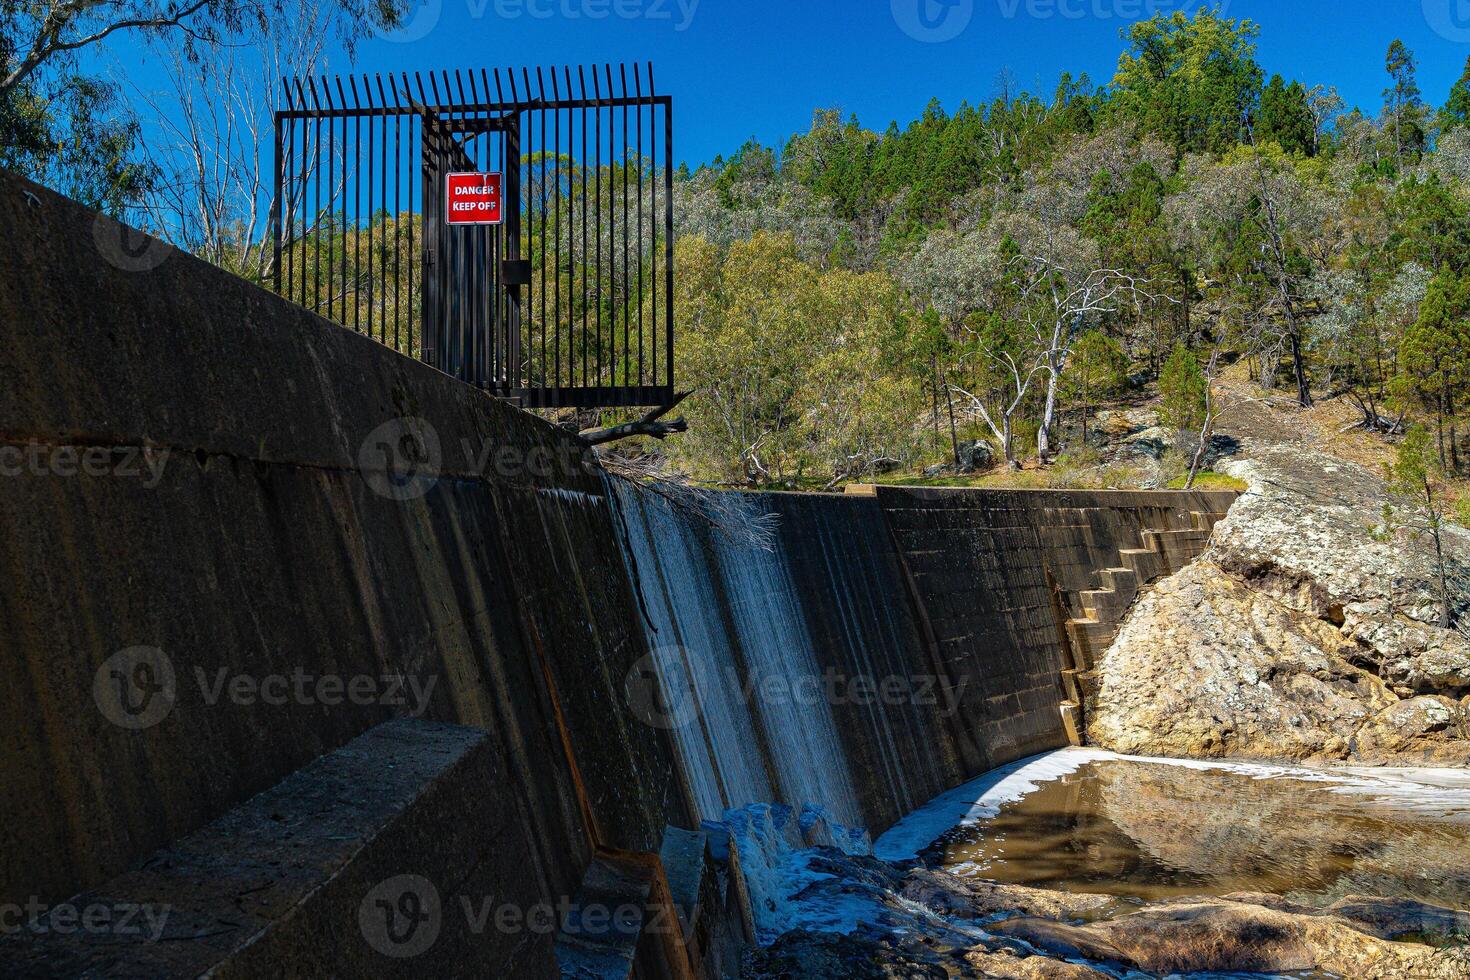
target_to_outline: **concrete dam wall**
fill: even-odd
[[[168,906],[166,944],[30,928],[0,936],[0,974],[231,975],[554,975],[572,959],[652,977],[717,973],[721,947],[740,940],[739,890],[713,820],[749,803],[815,804],[876,834],[931,797],[1001,763],[1069,742],[1064,704],[1082,710],[1088,653],[1141,584],[1196,549],[1233,494],[882,490],[871,496],[661,494],[604,474],[569,434],[20,179],[0,177],[0,232],[19,247],[0,257],[0,717],[0,906],[56,906],[80,894]],[[429,885],[445,923],[425,950],[399,956],[365,925],[379,888],[406,876]],[[578,895],[632,895],[646,908],[678,908],[677,928],[577,933]],[[451,910],[488,895],[504,906],[557,908],[549,928],[467,929]]]

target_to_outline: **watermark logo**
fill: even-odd
[[[182,675],[194,683],[182,683],[171,658],[163,650],[146,645],[122,650],[107,659],[94,676],[92,694],[103,717],[122,728],[137,731],[160,724],[188,694],[189,703],[214,708],[223,703],[241,707],[263,706],[276,708],[288,706],[336,708],[343,705],[390,708],[398,715],[421,718],[430,707],[439,676],[398,673],[344,675],[329,672],[317,674],[298,666],[288,672],[261,674],[234,672],[227,666],[210,671],[197,665]]]
[[[24,904],[14,902],[0,903],[0,936],[24,931],[37,935],[83,935],[138,938],[150,943],[162,940],[172,906],[127,902],[96,902],[79,905],[69,902],[50,907],[32,895]]]
[[[358,449],[357,462],[372,492],[389,500],[412,501],[425,497],[445,474],[445,447],[436,428],[425,419],[414,417],[395,418],[373,429]],[[456,452],[456,476],[517,482],[551,481],[560,473],[597,475],[600,467],[593,448],[565,438],[548,444],[520,444],[465,436],[450,447]]]
[[[962,676],[956,683],[928,674],[900,675],[848,674],[831,667],[820,673],[749,670],[741,673],[732,663],[704,669],[696,682],[694,671],[702,661],[680,647],[662,648],[636,662],[624,677],[624,694],[630,711],[643,724],[666,730],[679,730],[697,721],[702,709],[701,702],[804,709],[846,707],[916,708],[938,712],[942,717],[954,717],[971,679]]]
[[[701,0],[466,0],[466,11],[470,21],[481,21],[488,15],[500,20],[519,20],[525,17],[534,20],[601,21],[615,18],[627,21],[644,20],[669,23],[676,32],[685,32],[693,25]],[[383,40],[392,43],[412,43],[424,39],[440,24],[444,10],[444,0],[425,0],[393,27],[373,26],[373,33]]]
[[[134,446],[58,445],[32,440],[22,444],[0,444],[0,477],[13,478],[25,475],[70,478],[80,476],[95,478],[113,477],[138,480],[145,489],[153,489],[159,485],[170,457],[170,449]]]
[[[492,895],[452,891],[444,896],[430,879],[416,874],[401,874],[378,883],[365,896],[358,907],[358,927],[369,946],[386,957],[406,960],[425,954],[437,943],[447,925],[458,935],[482,936],[487,934],[548,936],[557,934],[599,941],[612,937],[623,940],[644,935],[683,935],[673,907],[655,902],[613,904],[580,902],[564,895],[556,900],[527,904],[502,900]]]
[[[443,908],[439,891],[431,881],[419,875],[405,874],[385,880],[372,889],[360,904],[358,918],[363,937],[373,949],[385,956],[393,958],[410,958],[418,956],[429,950],[438,939],[443,923]]]
[[[94,241],[103,259],[116,268],[126,272],[146,272],[158,268],[176,251],[172,246],[145,233],[132,228],[108,216],[99,214],[93,222],[93,235]]]
[[[1470,43],[1470,0],[1423,0],[1423,9],[1426,20],[1431,28],[1442,37],[1455,43]]]
[[[479,20],[488,4],[499,19],[515,20],[525,15],[538,20],[558,18],[568,20],[605,20],[612,17],[624,20],[644,20],[670,22],[678,33],[691,28],[701,0],[468,0],[471,17]]]
[[[662,648],[638,660],[625,676],[624,690],[628,705],[636,718],[648,726],[664,730],[679,730],[697,719],[699,710],[692,677],[680,648]]]
[[[105,661],[94,675],[92,694],[95,702],[106,719],[121,728],[138,732],[153,727],[166,719],[173,710],[177,697],[177,683],[172,661],[162,649],[146,646],[136,646],[119,651]]]
[[[1136,21],[1179,12],[1188,14],[1198,6],[1198,0],[997,0],[1000,13],[1006,19],[1015,19],[1023,13],[1030,19],[1047,20],[1059,18],[1073,21],[1087,19]],[[1228,14],[1232,0],[1221,0],[1214,8],[1221,17]]]
[[[974,0],[891,0],[891,10],[895,21],[902,30],[915,40],[925,43],[942,43],[955,39],[967,29],[973,18],[975,10]]]
[[[380,496],[391,500],[408,501],[420,499],[429,493],[439,478],[443,460],[441,443],[436,429],[424,419],[413,417],[391,419],[371,432],[359,449],[358,462],[371,489]]]

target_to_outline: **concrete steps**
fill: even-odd
[[[1206,550],[1214,526],[1224,514],[1190,512],[1188,528],[1144,529],[1139,533],[1141,548],[1119,549],[1119,565],[1097,570],[1099,588],[1082,591],[1076,596],[1083,615],[1069,619],[1065,624],[1072,665],[1061,673],[1066,700],[1062,706],[1064,724],[1074,744],[1083,745],[1086,703],[1095,685],[1094,665],[1115,639],[1124,619],[1144,587],[1183,569]]]

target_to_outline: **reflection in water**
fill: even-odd
[[[955,829],[932,845],[927,855],[959,874],[1063,890],[1099,892],[1150,901],[1177,896],[1254,891],[1282,894],[1301,902],[1322,906],[1350,893],[1413,899],[1459,908],[1470,908],[1470,814],[1425,814],[1334,791],[1331,784],[1284,777],[1264,779],[1229,769],[1202,770],[1137,761],[1107,760],[1087,763],[1073,774],[1047,782],[1021,800],[1003,805],[996,817]]]

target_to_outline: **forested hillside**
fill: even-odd
[[[1086,451],[1076,433],[1087,405],[1159,391],[1184,457],[1212,420],[1213,382],[1228,368],[1305,405],[1320,397],[1347,397],[1370,429],[1395,433],[1416,422],[1427,426],[1445,466],[1461,467],[1458,420],[1470,396],[1470,63],[1450,93],[1421,93],[1413,53],[1397,40],[1386,50],[1383,104],[1349,108],[1330,85],[1266,75],[1256,57],[1257,27],[1205,10],[1139,22],[1126,31],[1116,74],[1105,86],[1064,72],[1052,93],[1020,91],[1003,74],[986,100],[947,112],[935,102],[914,122],[877,131],[832,109],[815,112],[811,128],[777,149],[752,143],[678,179],[680,386],[700,390],[688,404],[692,431],[666,448],[675,463],[700,479],[750,485],[826,485],[953,462],[960,441],[988,439],[1000,460],[1048,462]]]

